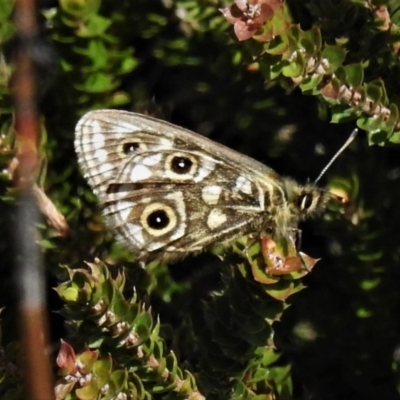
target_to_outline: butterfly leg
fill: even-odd
[[[311,272],[311,271],[307,266],[302,256],[300,251],[302,242],[302,230],[297,228],[292,228],[292,232],[294,233],[293,237],[291,234],[289,237],[296,251],[297,256],[300,260],[303,266],[303,268],[309,272]]]

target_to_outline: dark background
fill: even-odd
[[[245,45],[231,39],[232,26],[225,23],[214,2],[176,1],[167,6],[160,1],[103,1],[98,10],[96,2],[86,2],[86,9],[73,9],[72,2],[41,4],[41,35],[35,47],[39,85],[38,103],[43,125],[42,151],[44,167],[39,177],[47,194],[66,217],[72,231],[70,238],[60,238],[44,224],[40,229],[44,259],[50,287],[62,279],[59,264],[75,267],[98,256],[112,265],[134,268],[133,257],[114,243],[111,234],[102,225],[95,198],[79,172],[73,148],[74,127],[80,115],[91,108],[117,108],[154,114],[174,123],[202,134],[263,162],[285,176],[290,176],[301,182],[314,179],[355,127],[355,119],[341,124],[330,124],[330,108],[319,96],[306,96],[289,81],[265,81],[260,71],[250,67]],[[293,399],[399,399],[400,309],[399,229],[400,219],[400,151],[397,145],[369,146],[366,134],[361,132],[354,143],[339,158],[322,180],[321,185],[337,185],[348,193],[351,203],[343,207],[333,206],[319,219],[302,225],[302,251],[321,260],[310,275],[303,279],[307,288],[289,299],[290,306],[275,326],[275,343],[285,362],[292,365]],[[181,286],[190,281],[200,297],[220,286],[218,265],[213,257],[203,255],[170,267],[172,286],[167,289],[173,302],[165,302],[166,293],[153,293],[154,312],[175,329],[179,324],[179,314],[175,311],[192,295]],[[321,2],[292,2],[294,18],[304,30],[319,24],[328,43],[335,37],[348,34],[354,41],[365,14],[351,15],[339,11],[345,2],[338,2],[336,14],[327,15]],[[362,55],[372,63],[366,77],[383,77],[389,82],[388,95],[396,92],[398,70],[394,68],[384,71],[375,66],[372,51]],[[63,319],[52,312],[61,307],[60,301],[49,288],[49,305],[54,343],[64,334]],[[2,229],[0,254],[4,287],[8,286],[10,250],[6,230]],[[3,227],[12,219],[11,207],[3,201],[0,205]],[[12,308],[14,293],[4,289],[2,303]],[[82,21],[92,12],[104,18],[86,26]],[[15,338],[7,326],[2,327],[5,342]],[[0,101],[5,112],[10,106],[9,98],[5,92]],[[9,118],[6,111],[2,117],[3,131],[7,132]],[[12,39],[5,38],[4,55],[13,47]],[[353,43],[358,58],[366,45]],[[100,35],[94,34],[107,22],[110,26]],[[330,24],[323,25],[326,17]]]

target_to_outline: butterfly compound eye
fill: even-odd
[[[301,195],[299,199],[300,205],[300,209],[303,210],[307,210],[312,206],[313,202],[313,195],[309,193],[307,193],[302,195]]]

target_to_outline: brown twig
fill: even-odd
[[[54,204],[51,200],[41,188],[35,184],[33,186],[33,193],[36,199],[36,203],[40,211],[45,217],[48,223],[60,236],[64,237],[68,236],[70,230],[64,216],[59,212]]]
[[[17,281],[20,294],[20,330],[23,348],[24,360],[25,382],[26,386],[25,391],[26,398],[34,400],[41,400],[54,399],[52,380],[52,373],[46,350],[48,334],[44,290],[44,273],[39,250],[35,242],[35,225],[38,219],[33,188],[38,161],[37,156],[37,147],[39,132],[35,100],[35,90],[34,67],[31,56],[37,37],[36,15],[34,0],[15,0],[15,24],[19,41],[15,55],[15,71],[12,81],[12,85],[15,108],[15,121],[18,165],[17,170],[17,181],[20,191],[18,210],[19,211],[15,229],[15,240],[18,245]]]
[[[52,201],[47,195],[42,188],[40,188],[35,182],[32,186],[32,191],[35,198],[37,207],[41,213],[46,219],[47,222],[60,236],[65,237],[69,235],[70,229],[66,221],[65,217],[61,214]],[[16,173],[19,163],[18,157],[14,157],[11,161],[8,167],[8,171],[10,175],[15,178],[14,174]]]

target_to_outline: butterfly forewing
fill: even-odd
[[[129,114],[116,111],[106,112],[100,110],[91,112],[82,117],[76,128],[75,146],[78,156],[78,160],[85,176],[98,196],[102,198],[105,194],[111,182],[121,173],[121,169],[130,159],[137,149],[144,149],[145,146],[156,152],[162,149],[169,149],[172,145],[172,141],[158,136],[156,128],[145,123],[145,118],[140,119],[128,118]]]

